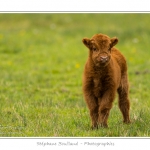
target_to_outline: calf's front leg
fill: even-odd
[[[94,95],[90,94],[89,94],[85,96],[85,100],[89,109],[91,121],[91,127],[92,129],[97,128],[98,128],[98,107],[99,109],[98,105],[98,101]]]
[[[99,114],[98,121],[100,126],[103,127],[108,127],[108,123],[107,123],[110,111],[112,107],[112,104],[114,100],[115,95],[114,92],[110,91],[110,92],[108,91],[106,92],[105,92],[103,96],[101,97],[103,98],[99,98],[99,108],[98,112],[99,110]]]

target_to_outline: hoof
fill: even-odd
[[[108,128],[108,125],[106,124],[101,124],[100,126],[104,128]]]
[[[101,128],[108,128],[108,125],[106,124],[102,124],[95,126],[91,126],[92,131],[93,130]]]
[[[122,121],[126,124],[130,124],[132,122],[129,120],[124,121],[126,120]]]
[[[93,130],[97,130],[98,128],[98,126],[94,127],[92,125],[91,129]]]

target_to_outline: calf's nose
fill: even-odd
[[[108,60],[108,56],[100,56],[100,61],[103,62],[107,62]]]

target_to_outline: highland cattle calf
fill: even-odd
[[[123,122],[126,123],[130,123],[129,112],[130,104],[128,96],[128,85],[127,66],[125,58],[114,46],[118,43],[118,39],[115,37],[111,38],[106,35],[102,34],[95,34],[91,39],[87,38],[83,38],[82,42],[83,42],[85,46],[89,49],[89,54],[87,62],[86,61],[83,77],[83,90],[84,98],[89,109],[92,123],[92,130],[93,128],[97,128],[100,126],[104,127],[108,127],[107,123],[109,114],[112,107],[113,101],[114,101],[116,92],[118,92],[119,106],[123,116]]]

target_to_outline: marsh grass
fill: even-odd
[[[150,122],[149,118],[150,106],[150,92],[149,88],[150,82],[150,47],[149,43],[150,35],[149,14],[0,14],[0,70],[0,136],[3,137],[84,137],[136,137],[145,137],[150,136]],[[109,129],[102,128],[95,130],[90,130],[90,120],[88,110],[82,96],[82,74],[85,62],[87,58],[88,52],[81,41],[83,37],[90,37],[96,33],[103,33],[109,35],[110,37],[117,36],[119,39],[117,46],[125,56],[127,60],[130,86],[131,114],[132,123],[129,125],[122,124],[122,117],[117,105],[117,96],[109,118]]]

